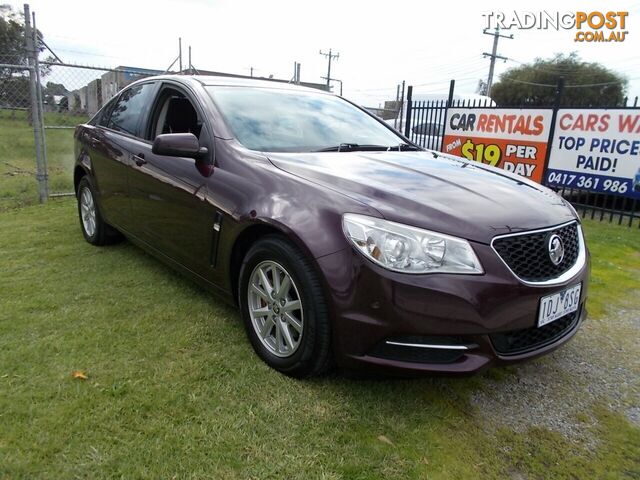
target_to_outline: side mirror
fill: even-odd
[[[171,134],[162,134],[157,136],[153,142],[152,151],[154,154],[168,156],[193,158],[196,159],[207,153],[207,147],[200,147],[198,139],[193,133],[173,133]]]

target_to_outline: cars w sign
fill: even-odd
[[[546,180],[549,185],[561,187],[586,189],[598,192],[640,198],[640,115],[637,110],[623,109],[562,109],[558,111]]]

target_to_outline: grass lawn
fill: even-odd
[[[37,191],[34,137],[33,130],[26,121],[26,112],[0,110],[0,211],[36,203],[38,199]],[[47,156],[50,192],[73,192],[72,175],[74,165],[73,150],[73,129],[46,129]],[[50,113],[45,113],[45,125],[73,126],[81,122],[86,121],[87,117]]]
[[[352,380],[339,372],[317,379],[296,382],[269,369],[253,354],[236,312],[128,243],[98,249],[85,243],[79,231],[73,198],[49,201],[47,205],[0,211],[0,478],[180,478],[465,479],[469,478],[510,479],[636,479],[640,477],[640,431],[622,413],[610,410],[604,398],[582,414],[596,420],[586,428],[597,448],[542,428],[488,430],[482,412],[469,402],[470,396],[496,381],[508,382],[516,366],[465,379],[431,378],[412,380]],[[640,231],[586,221],[587,238],[594,256],[590,330],[597,333],[606,327],[606,317],[622,305],[637,312],[639,304]],[[85,372],[87,380],[71,378],[74,370]],[[627,356],[638,358],[637,346]]]

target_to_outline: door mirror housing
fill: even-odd
[[[158,135],[153,142],[152,151],[154,154],[168,156],[193,158],[198,159],[205,155],[208,151],[206,147],[200,147],[198,138],[193,133],[172,133]]]

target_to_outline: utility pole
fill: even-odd
[[[487,83],[487,91],[486,95],[490,97],[493,80],[494,70],[496,58],[505,61],[509,58],[498,55],[497,52],[498,41],[500,37],[501,38],[514,39],[513,34],[508,36],[499,34],[499,27],[496,26],[494,33],[489,33],[488,29],[483,29],[483,34],[491,35],[494,37],[493,44],[492,53],[483,52],[483,57],[490,57],[490,65]]]
[[[321,50],[318,52],[322,55],[328,58],[328,67],[327,76],[321,78],[326,78],[327,80],[327,86],[330,87],[331,75],[331,67],[332,59],[338,59],[339,57],[339,53],[335,54],[332,54],[332,49],[330,49],[328,53],[325,53]]]
[[[179,73],[182,73],[183,66],[182,61],[182,46],[181,37],[179,37]]]

